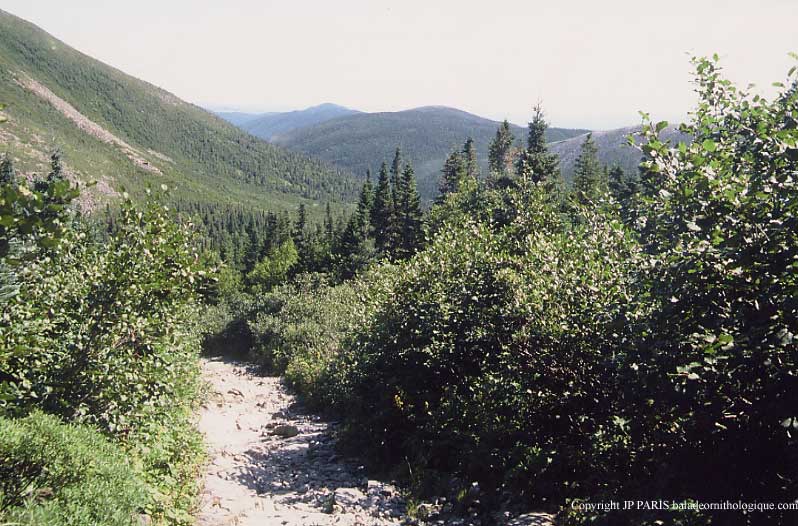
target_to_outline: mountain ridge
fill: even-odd
[[[255,138],[214,115],[146,81],[130,76],[71,47],[33,24],[0,9],[0,89],[8,121],[1,131],[2,150],[13,158],[20,174],[30,176],[47,172],[50,152],[60,149],[68,173],[78,181],[102,180],[106,193],[91,189],[98,204],[106,202],[123,188],[133,194],[141,193],[149,185],[166,184],[175,189],[175,198],[193,201],[241,204],[260,209],[293,210],[302,202],[352,202],[360,182],[348,172]]]
[[[360,113],[359,111],[335,104],[327,102],[303,109],[284,112],[269,112],[257,114],[252,114],[244,112],[216,112],[219,116],[255,136],[273,143],[276,137],[299,128],[315,125],[337,117]]]

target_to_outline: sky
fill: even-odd
[[[29,20],[80,51],[178,95],[182,99],[207,107],[251,111],[282,111],[330,102],[365,111],[395,111],[427,105],[451,106],[494,119],[522,123],[529,121],[532,106],[540,102],[553,126],[604,129],[637,124],[641,109],[656,119],[674,122],[684,119],[694,102],[689,56],[719,54],[728,77],[744,86],[754,82],[765,96],[795,62],[787,52],[798,52],[798,0],[669,0],[665,2],[613,0],[596,1],[480,0],[138,0],[134,3],[91,0],[0,0],[0,8]]]

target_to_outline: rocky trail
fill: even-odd
[[[210,387],[210,394],[201,412],[199,427],[205,435],[210,457],[205,474],[201,504],[198,514],[198,526],[238,525],[243,526],[375,526],[420,524],[429,525],[471,525],[483,523],[476,518],[448,513],[446,503],[422,504],[417,511],[430,519],[423,521],[408,517],[404,497],[394,485],[369,479],[363,467],[338,455],[335,448],[334,425],[304,411],[278,377],[259,376],[253,368],[245,364],[217,358],[203,361],[203,374]],[[489,523],[513,526],[549,526],[551,517],[545,514],[510,515],[505,513],[495,517]]]
[[[244,525],[254,526],[289,525],[308,525],[374,526],[407,524],[404,500],[395,486],[367,479],[362,467],[338,457],[334,449],[333,425],[302,411],[278,378],[258,376],[244,364],[214,359],[202,362],[205,378],[210,384],[211,393],[201,413],[200,428],[206,436],[211,458],[206,470],[205,483],[198,519],[199,526]]]

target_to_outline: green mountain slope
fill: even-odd
[[[184,201],[216,203],[237,203],[254,208],[293,209],[301,202],[309,200],[351,201],[358,189],[359,181],[348,173],[257,139],[202,109],[181,100],[168,92],[118,71],[75,50],[33,25],[0,10],[0,100],[7,105],[5,113],[10,120],[0,133],[0,152],[11,153],[20,171],[27,174],[44,172],[49,153],[57,148],[63,152],[67,171],[79,180],[100,182],[89,194],[96,204],[125,188],[132,193],[141,192],[146,184],[166,183],[175,189],[175,198]]]
[[[361,175],[369,168],[376,170],[382,160],[389,161],[396,146],[400,146],[406,157],[413,162],[418,180],[419,190],[423,197],[430,199],[436,195],[440,170],[447,155],[455,148],[460,148],[468,136],[474,139],[481,160],[486,163],[489,142],[494,136],[500,123],[452,108],[442,107],[423,107],[399,112],[365,113],[336,118],[313,126],[298,129],[273,139],[275,143],[314,156]],[[588,131],[552,128],[548,131],[550,140],[554,141],[568,138]],[[520,146],[525,139],[526,129],[513,125],[513,131]]]

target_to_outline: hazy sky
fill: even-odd
[[[720,54],[731,78],[743,84],[756,83],[767,94],[771,82],[782,80],[794,61],[786,53],[798,50],[798,0],[669,0],[665,2],[612,0],[545,0],[369,0],[142,0],[121,2],[97,0],[0,0],[0,8],[30,20],[81,51],[200,105],[251,110],[287,110],[329,101],[367,111],[391,111],[426,105],[453,106],[485,116],[525,123],[533,105],[541,100],[553,125],[600,129],[639,123],[638,110],[649,111],[657,119],[679,120],[692,106],[689,54]]]

